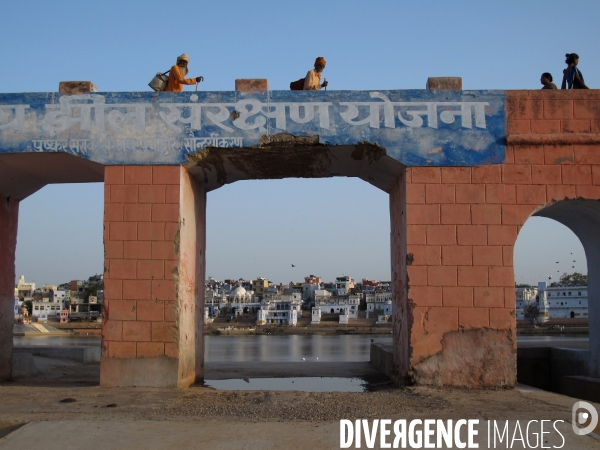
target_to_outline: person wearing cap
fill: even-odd
[[[183,92],[183,84],[190,85],[198,83],[204,80],[202,76],[194,78],[185,78],[188,72],[188,68],[189,56],[186,54],[182,54],[177,59],[176,65],[172,66],[170,70],[167,86],[165,90],[167,92]]]
[[[329,82],[325,81],[321,84],[321,74],[325,67],[326,63],[325,59],[323,57],[319,57],[315,59],[314,69],[309,71],[308,72],[305,78],[303,90],[319,90],[323,87],[327,87],[328,83]]]

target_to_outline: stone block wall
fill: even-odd
[[[466,386],[513,386],[516,380],[515,283],[513,264],[513,249],[520,229],[530,215],[558,201],[572,199],[600,200],[600,96],[597,91],[513,91],[507,93],[508,141],[505,164],[474,167],[407,167],[406,195],[407,223],[408,301],[411,309],[410,362],[412,379],[419,384]]]
[[[176,325],[176,286],[174,282],[179,261],[176,247],[179,231],[180,209],[180,166],[106,166],[105,171],[105,206],[104,229],[105,261],[105,306],[102,339],[101,385],[106,386],[131,385],[177,385],[178,333]]]

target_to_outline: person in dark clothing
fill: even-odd
[[[541,75],[541,77],[540,81],[543,86],[542,89],[557,89],[557,86],[553,83],[553,79],[551,74],[546,72]]]
[[[541,77],[540,81],[543,86],[542,89],[558,89],[557,87],[553,82],[553,78],[551,74],[547,72],[541,75]]]
[[[568,66],[563,72],[563,80],[561,85],[561,89],[589,89],[584,82],[583,76],[581,72],[577,67],[579,59],[578,55],[574,53],[569,53],[571,54],[566,54],[566,59],[565,61]]]

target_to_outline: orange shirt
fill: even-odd
[[[196,78],[184,78],[182,74],[178,65],[174,65],[171,69],[169,75],[168,83],[165,92],[183,92],[183,84],[190,85],[196,84]]]

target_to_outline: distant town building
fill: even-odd
[[[254,314],[259,309],[261,304],[259,299],[253,295],[252,291],[248,292],[245,288],[239,286],[228,295],[228,300],[231,306],[232,313],[233,313],[237,316],[244,314]]]
[[[257,325],[280,324],[292,326],[296,326],[299,316],[300,318],[302,302],[301,293],[294,293],[289,295],[267,295],[261,303],[260,308],[257,312]]]
[[[45,301],[33,301],[32,306],[32,317],[37,318],[37,320],[41,322],[45,322],[49,319],[60,319],[60,311],[66,308],[66,302],[62,301],[61,302]]]
[[[205,292],[205,306],[208,310],[208,314],[212,317],[219,315],[222,309],[224,309],[227,304],[227,294],[224,290],[220,289],[215,289],[207,288]]]
[[[361,296],[357,294],[333,295],[328,291],[324,290],[317,290],[315,293],[315,305],[312,309],[311,319],[311,323],[315,324],[320,323],[322,314],[339,314],[339,323],[348,323],[348,319],[354,319],[358,317],[358,310],[361,298]]]
[[[345,295],[349,294],[354,287],[354,282],[352,278],[348,276],[343,276],[341,277],[336,277],[335,286],[336,291],[337,295]]]
[[[35,283],[29,283],[25,281],[25,276],[21,275],[18,283],[15,289],[15,295],[21,302],[26,301],[30,301],[33,299],[33,295],[36,289]]]
[[[543,323],[551,319],[582,318],[588,318],[588,305],[587,286],[583,285],[561,285],[556,283],[552,283],[548,287],[545,282],[538,283],[538,307],[539,311],[538,322]]]
[[[268,280],[262,277],[258,277],[258,278],[252,281],[252,290],[256,296],[257,296],[262,299],[267,292],[269,288],[269,284]]]
[[[322,284],[323,282],[321,277],[317,277],[314,275],[310,275],[307,277],[305,277],[305,281],[302,285],[302,299],[310,306],[314,305],[315,295],[315,291],[322,289]]]
[[[393,295],[391,291],[384,291],[378,288],[374,291],[368,291],[363,294],[365,299],[367,312],[368,315],[375,317],[379,315],[392,315],[392,299]]]
[[[516,303],[516,320],[525,320],[527,311],[531,308],[535,306],[538,298],[538,288],[534,287],[519,287],[515,289]]]

